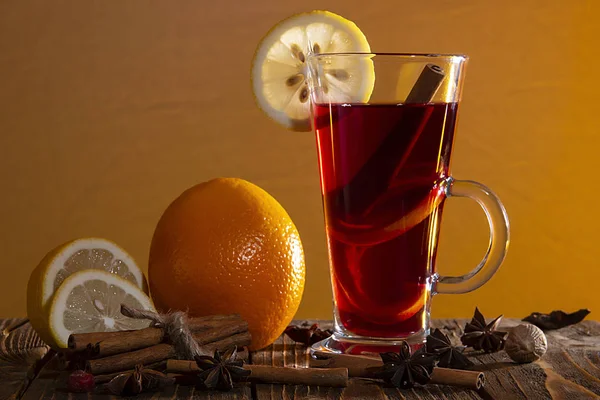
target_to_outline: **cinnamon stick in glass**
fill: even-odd
[[[444,70],[439,66],[431,63],[425,65],[417,81],[406,98],[404,103],[426,103],[430,101],[438,89],[445,75]]]
[[[351,213],[365,216],[373,210],[374,205],[379,199],[377,194],[386,192],[390,182],[394,179],[404,165],[407,160],[403,160],[394,168],[390,168],[389,160],[394,159],[400,150],[406,154],[404,158],[408,156],[418,140],[434,109],[427,107],[417,110],[408,117],[404,116],[398,120],[389,132],[406,132],[402,135],[394,134],[385,137],[374,152],[351,180],[339,192],[339,196],[346,196],[346,192],[362,193],[348,206]],[[426,64],[408,96],[403,104],[418,103],[429,103],[442,82],[445,75],[443,69],[433,64]],[[373,171],[377,171],[379,179],[373,179]],[[413,138],[410,143],[405,143],[408,137]]]

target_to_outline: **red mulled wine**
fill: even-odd
[[[326,224],[334,294],[339,321],[347,331],[357,335],[375,337],[405,337],[422,330],[427,312],[428,298],[435,269],[436,248],[445,193],[443,183],[449,175],[449,164],[457,111],[457,103],[430,104],[315,104],[314,113]]]

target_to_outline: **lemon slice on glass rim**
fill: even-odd
[[[355,23],[328,11],[313,11],[308,13],[298,14],[283,20],[271,29],[258,45],[252,64],[252,84],[255,98],[259,106],[268,116],[289,129],[297,131],[311,131],[309,90],[307,80],[308,66],[306,61],[309,54],[322,53],[370,53],[370,47],[364,35]],[[375,76],[373,62],[367,58],[342,58],[336,59],[323,68],[321,80],[327,87],[327,99],[332,102],[365,102],[370,98],[374,85]]]

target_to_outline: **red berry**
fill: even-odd
[[[89,392],[93,390],[95,385],[94,376],[91,374],[82,370],[77,370],[69,375],[67,383],[67,389],[71,392]]]

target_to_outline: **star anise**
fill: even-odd
[[[146,368],[142,365],[136,365],[134,371],[118,375],[108,382],[106,386],[109,392],[116,395],[122,395],[126,396],[135,395],[144,392],[155,391],[174,383],[174,379],[168,377],[164,374],[158,371]]]
[[[464,345],[472,347],[476,350],[482,350],[488,353],[495,352],[503,349],[508,333],[496,330],[502,318],[502,315],[498,317],[488,324],[486,325],[485,318],[476,307],[473,319],[465,327],[463,336],[461,337],[461,341]]]
[[[216,349],[213,357],[207,356],[196,356],[195,360],[201,371],[198,375],[198,379],[203,386],[209,389],[217,389],[227,391],[233,389],[233,382],[238,381],[248,376],[251,372],[243,368],[243,360],[237,358],[237,348],[235,346],[222,354]]]
[[[325,330],[321,330],[318,326],[318,324],[314,324],[310,326],[303,326],[291,325],[286,328],[284,332],[289,337],[296,342],[305,344],[305,345],[309,346],[320,341],[325,339],[332,335],[333,332],[329,329]]]
[[[431,334],[427,336],[426,343],[426,353],[435,355],[438,359],[438,367],[463,369],[474,365],[463,353],[465,346],[453,346],[449,338],[439,329],[435,329]]]
[[[426,354],[423,348],[411,355],[411,351],[408,343],[403,342],[398,353],[391,352],[379,354],[384,364],[384,365],[377,370],[374,375],[376,378],[380,378],[396,387],[405,389],[414,387],[415,383],[426,384],[430,379],[436,363],[436,357],[431,355]]]

